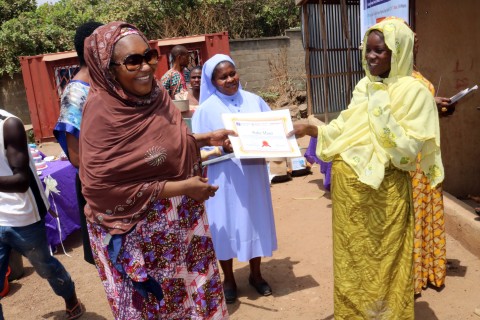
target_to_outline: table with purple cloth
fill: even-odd
[[[76,169],[71,165],[69,161],[64,161],[59,160],[55,161],[47,162],[48,168],[41,170],[42,172],[39,176],[45,188],[44,180],[48,175],[57,181],[57,190],[59,190],[59,195],[50,191],[49,199],[50,205],[52,210],[57,212],[60,220],[61,234],[60,233],[56,219],[47,213],[45,221],[47,236],[47,241],[53,250],[58,245],[65,240],[67,236],[80,228],[80,217],[76,194],[75,185]]]

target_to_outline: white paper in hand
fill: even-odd
[[[301,154],[296,140],[294,136],[287,138],[287,133],[293,130],[293,126],[289,110],[278,110],[274,111],[253,113],[230,113],[222,114],[222,118],[226,129],[234,130],[238,135],[237,137],[230,137],[236,158],[256,158],[289,157],[299,157]]]
[[[471,92],[478,89],[478,85],[476,85],[470,88],[467,88],[459,92],[450,98],[451,101],[449,105],[455,103],[464,97]]]

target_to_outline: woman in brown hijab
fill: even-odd
[[[227,145],[227,135],[234,132],[222,130],[200,135],[193,135],[189,133],[180,113],[172,103],[167,93],[153,77],[158,59],[158,51],[149,47],[147,39],[132,25],[122,22],[112,22],[97,29],[85,42],[85,56],[91,77],[91,87],[82,119],[80,143],[80,175],[87,204],[85,210],[95,262],[115,319],[221,319],[228,318],[218,269],[203,202],[214,194],[218,187],[210,185],[199,174],[199,147],[207,145]]]

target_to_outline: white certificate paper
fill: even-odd
[[[287,133],[293,130],[293,126],[289,110],[279,110],[275,111],[254,113],[230,113],[222,114],[222,118],[226,129],[230,129],[238,133],[238,137],[230,137],[236,158],[260,158],[283,157],[297,157],[301,156],[297,141],[294,136],[287,138]]]

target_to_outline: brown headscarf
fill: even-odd
[[[96,29],[94,33],[85,40],[85,58],[91,77],[91,86],[83,113],[80,138],[80,176],[83,186],[83,193],[87,201],[85,213],[88,220],[99,224],[106,228],[110,234],[121,234],[127,232],[147,214],[152,204],[159,196],[166,182],[182,180],[197,174],[199,154],[194,137],[188,134],[180,113],[173,104],[166,91],[154,81],[151,93],[144,97],[137,97],[123,90],[121,86],[112,76],[109,67],[115,44],[122,37],[138,34],[148,43],[147,39],[138,30],[135,26],[122,22],[113,22]]]

